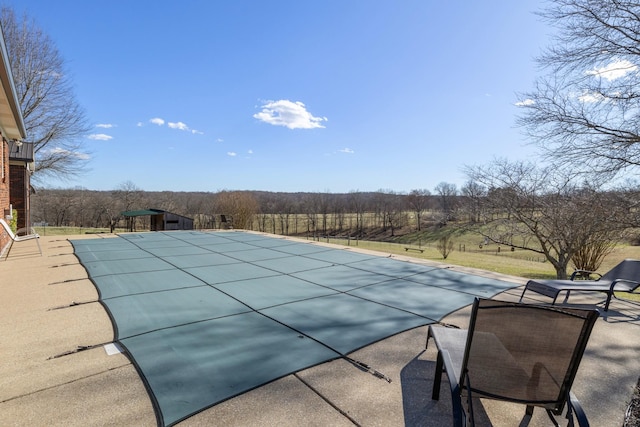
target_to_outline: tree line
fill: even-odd
[[[458,190],[454,184],[441,183],[431,192],[425,189],[402,193],[390,191],[335,193],[281,193],[257,191],[183,192],[150,192],[141,190],[129,182],[112,191],[94,191],[81,188],[69,189],[40,189],[33,197],[32,217],[36,224],[88,228],[107,228],[112,231],[124,225],[122,212],[154,208],[193,218],[195,229],[213,229],[227,227],[287,235],[339,236],[349,238],[372,238],[383,235],[387,238],[414,233],[420,239],[425,229],[437,229],[449,234],[473,232],[491,242],[541,254],[555,268],[559,278],[565,278],[571,262],[576,268],[595,270],[606,255],[623,239],[635,239],[640,223],[640,186],[608,188],[564,175],[554,168],[541,168],[529,162],[510,162],[503,160],[486,167],[469,168],[467,174],[471,179]],[[136,223],[127,227],[139,230],[148,229],[149,216],[130,219]]]
[[[34,223],[60,227],[101,228],[113,229],[125,226],[122,212],[147,209],[159,209],[194,219],[194,227],[198,229],[214,229],[229,225],[233,227],[287,235],[310,233],[326,235],[337,233],[359,238],[372,229],[388,230],[393,237],[397,230],[421,230],[424,226],[435,222],[444,223],[450,218],[459,202],[458,191],[453,184],[439,184],[436,195],[425,189],[415,190],[408,193],[399,193],[389,190],[370,192],[353,191],[348,193],[294,193],[255,191],[185,192],[164,192],[144,191],[129,181],[110,191],[98,191],[82,188],[60,189],[38,189],[32,196],[32,218]],[[144,229],[149,218],[139,217],[135,228]],[[222,224],[222,215],[226,224]]]

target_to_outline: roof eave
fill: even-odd
[[[10,139],[26,139],[26,130],[16,91],[4,37],[1,26],[0,27],[0,80],[4,92],[0,97],[6,98],[6,103],[8,104],[11,114],[9,115],[0,114],[0,125],[6,134],[4,136]]]

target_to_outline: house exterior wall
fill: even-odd
[[[9,147],[3,136],[0,133],[0,217],[6,220],[6,216],[9,212],[10,202],[10,185],[9,162]],[[4,248],[9,242],[9,236],[4,231],[0,231],[0,253],[2,253]]]
[[[13,209],[17,211],[17,223],[16,225],[18,229],[32,226],[31,225],[30,212],[29,200],[30,201],[29,193],[30,185],[30,174],[25,164],[20,164],[12,163],[10,170],[10,201],[13,207]]]

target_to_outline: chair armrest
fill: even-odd
[[[569,401],[568,403],[573,410],[576,419],[578,423],[579,427],[589,427],[589,423],[586,415],[580,403],[575,395],[570,390],[569,395]]]
[[[613,293],[615,290],[615,286],[620,283],[631,284],[634,288],[634,289],[640,286],[640,282],[630,281],[632,280],[620,279],[615,279],[611,284],[609,293]],[[619,291],[622,292],[632,292],[632,290],[626,291]]]
[[[461,427],[464,425],[465,419],[461,398],[461,386],[459,383],[459,378],[456,378],[455,373],[456,372],[453,366],[453,362],[447,349],[442,349],[440,352],[448,379],[451,391],[453,416],[453,427]]]
[[[580,269],[576,269],[572,274],[570,278],[570,280],[574,281],[576,277],[581,276],[585,276],[585,274],[588,278],[590,274],[595,274],[599,276],[597,280],[599,280],[602,276],[601,274],[594,271],[584,270]]]

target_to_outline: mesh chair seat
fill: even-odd
[[[590,334],[598,315],[596,310],[571,309],[497,301],[477,298],[472,309],[469,331],[435,326],[429,326],[427,341],[432,337],[438,350],[432,398],[438,400],[442,372],[447,372],[453,399],[454,425],[460,425],[465,418],[473,424],[471,397],[487,398],[527,404],[527,415],[531,414],[535,406],[545,408],[552,418],[562,412],[565,406],[569,404],[568,415],[575,413],[580,425],[586,425],[587,421],[579,402],[571,395],[570,390]],[[461,397],[466,397],[468,406],[465,411]]]

